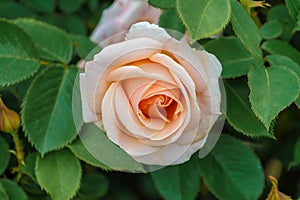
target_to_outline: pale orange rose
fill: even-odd
[[[218,81],[221,71],[221,65],[215,56],[203,50],[197,51],[191,48],[186,42],[177,40],[169,36],[165,30],[147,22],[141,22],[132,26],[126,36],[125,41],[108,46],[95,56],[93,61],[87,62],[84,73],[80,73],[80,82],[84,122],[94,122],[106,131],[108,138],[123,149],[138,162],[145,164],[166,166],[185,162],[198,150],[204,145],[210,130],[221,113],[220,109],[221,95]]]
[[[128,31],[132,24],[142,21],[147,21],[151,23],[158,23],[159,18],[162,12],[162,11],[149,5],[147,0],[115,0],[111,6],[103,11],[102,17],[92,33],[90,37],[91,40],[96,43],[101,43],[102,47],[124,40],[125,34]]]

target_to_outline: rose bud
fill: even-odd
[[[80,74],[80,86],[83,109],[83,117],[85,122],[93,122],[105,131],[109,139],[120,147],[138,162],[145,164],[165,166],[183,163],[190,159],[191,155],[204,146],[211,129],[220,115],[221,94],[218,81],[221,73],[221,65],[215,56],[203,50],[192,49],[185,41],[179,41],[173,38],[163,29],[154,24],[146,22],[139,22],[131,27],[124,41],[107,46],[99,53],[94,56],[94,60],[87,62],[85,72]]]
[[[101,43],[102,47],[118,42],[122,41],[125,37],[125,33],[129,30],[130,26],[135,23],[141,21],[147,21],[151,23],[158,23],[159,18],[161,14],[161,10],[160,10],[149,5],[146,0],[115,0],[113,4],[108,8],[104,10],[101,19],[92,33],[90,37],[91,40],[96,43]],[[114,35],[114,37],[110,37]]]
[[[0,99],[0,131],[7,133],[11,133],[15,131],[19,128],[20,124],[20,117],[18,113],[14,112],[14,111],[7,108],[3,102],[1,98]]]

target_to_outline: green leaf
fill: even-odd
[[[82,129],[80,134],[80,138],[70,145],[70,149],[81,159],[92,165],[102,167],[108,166],[110,169],[135,172],[143,172],[145,171],[142,165],[137,162],[124,151],[109,140],[103,131],[94,124],[90,123],[84,125]]]
[[[36,14],[30,11],[19,4],[18,4],[13,1],[9,1],[2,4],[0,4],[0,16],[1,18],[14,19],[20,17],[36,17]]]
[[[295,21],[298,14],[300,11],[300,0],[285,0],[286,5],[291,16]]]
[[[268,61],[269,62],[271,66],[283,66],[292,69],[300,78],[300,66],[290,58],[286,56],[280,55],[269,55],[265,57],[266,61]]]
[[[10,157],[9,148],[9,147],[5,140],[1,137],[0,138],[0,156],[1,154],[0,159],[0,174],[1,176],[6,169],[8,165]]]
[[[298,80],[300,77],[300,66],[296,63],[290,58],[285,56],[279,55],[269,55],[264,58],[271,64],[269,65],[278,66],[283,66],[292,69],[298,76]],[[295,102],[295,103],[298,107],[300,110],[300,95]]]
[[[197,164],[193,159],[185,163],[174,166],[169,166],[153,172],[151,174],[152,178],[157,189],[163,198],[167,200],[191,200],[195,199],[200,189],[200,175],[197,169]]]
[[[5,190],[9,198],[9,200],[27,200],[27,196],[26,194],[21,187],[16,184],[15,182],[8,179],[0,179],[0,183]]]
[[[75,154],[77,158],[83,161],[92,166],[101,168],[102,169],[108,171],[113,169],[109,167],[102,163],[92,155],[89,151],[84,145],[80,139],[76,139],[71,145],[68,145],[69,149]]]
[[[296,100],[299,95],[300,87],[299,77],[292,70],[282,66],[273,66],[268,68],[262,67],[254,67],[250,69],[248,76],[250,91],[250,100],[252,108],[254,112],[263,123],[266,127],[268,131],[272,121],[278,114],[280,112]]]
[[[176,0],[163,0],[165,1],[159,0],[148,0],[148,3],[153,6],[158,8],[165,9],[171,9],[176,7]]]
[[[242,133],[247,136],[254,137],[263,137],[261,136],[269,137],[273,137],[272,130],[268,132],[264,126],[259,120],[253,112],[250,105],[248,98],[249,94],[249,90],[246,82],[242,82],[238,80],[224,81],[226,91],[227,101],[227,106],[226,117],[230,125],[234,127],[238,131]]]
[[[170,30],[173,31],[175,30],[176,31],[183,33],[185,32],[185,28],[181,21],[180,20],[175,10],[167,10],[163,11],[159,19],[159,26]],[[171,34],[172,36],[172,33]]]
[[[288,43],[280,40],[267,40],[269,41],[265,41],[262,45],[262,49],[271,54],[275,54],[282,55],[289,57],[299,64],[300,64],[300,52],[293,47]]]
[[[71,39],[77,53],[80,57],[82,59],[87,59],[87,57],[89,54],[97,45],[94,43],[88,38],[84,36],[71,34],[69,35]]]
[[[64,12],[65,12],[69,13],[77,11],[81,6],[84,2],[84,0],[75,0],[69,1],[71,0],[58,0],[58,5],[60,9]]]
[[[72,94],[74,82],[78,71],[77,67],[71,67],[65,68],[56,66],[52,66],[41,72],[33,81],[28,91],[23,103],[22,116],[22,121],[25,132],[29,140],[42,155],[49,151],[61,148],[73,140],[76,136],[77,132],[74,123],[72,111]]]
[[[230,5],[230,0],[217,1],[215,0],[177,0],[177,10],[180,16],[187,28],[192,38],[196,40],[210,36],[222,30],[227,24],[230,18],[230,14],[231,10]]]
[[[43,59],[65,63],[69,63],[71,59],[72,53],[72,46],[71,42],[69,38],[65,32],[53,26],[43,22],[38,21],[31,19],[19,19],[14,22],[25,30],[32,38],[36,45],[40,53],[40,57]]]
[[[201,174],[210,191],[219,199],[226,200],[240,199],[249,200],[258,199],[263,190],[264,184],[264,177],[261,163],[252,150],[247,146],[238,140],[230,136],[223,134],[214,148],[207,156],[199,160],[199,166]]]
[[[256,66],[260,65],[257,61],[243,46],[238,38],[234,37],[221,37],[221,38],[213,40],[204,44],[203,46],[207,51],[216,55],[222,64],[222,77],[225,78],[232,78],[240,76],[245,75],[248,73],[250,67],[252,66]],[[230,46],[230,52],[228,49]]]
[[[7,193],[3,187],[1,183],[0,185],[0,199],[3,200],[9,200],[8,194]]]
[[[283,32],[281,36],[282,39],[286,41],[289,41],[291,38],[293,34],[294,24],[293,20],[289,14],[287,9],[285,5],[279,4],[280,5],[275,5],[273,6],[268,10],[267,21],[271,21],[276,20],[281,23],[281,24],[283,28]]]
[[[38,156],[36,162],[36,169],[35,169],[37,180],[41,187],[45,189],[47,193],[51,195],[52,199],[59,200],[64,200],[71,199],[76,193],[79,188],[80,184],[81,174],[82,172],[80,163],[78,159],[67,149],[62,150],[53,152],[46,154],[44,158]]]
[[[37,58],[37,52],[35,48],[34,44],[30,37],[20,28],[12,23],[4,19],[0,19],[0,72],[0,86],[2,86],[16,83],[25,79],[31,76],[36,73],[39,67],[39,62]]]
[[[262,39],[258,28],[250,16],[244,8],[239,2],[235,0],[231,0],[232,13],[231,14],[231,22],[233,26],[233,28],[236,34],[241,41],[244,45],[255,58],[260,59],[261,59],[262,55],[262,52],[260,48],[260,43]]]
[[[81,200],[87,200],[94,199],[98,199],[102,197],[107,193],[109,188],[109,184],[107,179],[105,176],[98,173],[88,173],[83,176],[83,177],[81,185],[79,192],[79,196]]]
[[[273,39],[279,37],[283,32],[283,28],[280,22],[276,20],[272,20],[267,22],[262,26],[260,31],[263,39]]]
[[[55,12],[54,11],[55,7],[54,0],[41,0],[43,1],[39,0],[23,0],[21,1],[25,3],[25,5],[26,5],[32,9],[38,12],[49,13]]]
[[[35,153],[30,153],[27,157],[26,155],[25,161],[25,165],[22,165],[22,172],[28,176],[33,180],[36,180],[34,169],[35,169],[35,164],[37,156],[37,152],[33,152]]]

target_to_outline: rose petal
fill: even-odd
[[[170,72],[175,74],[175,76],[179,77],[180,81],[184,82],[185,83],[185,87],[187,87],[187,90],[191,92],[196,92],[196,88],[192,78],[191,77],[183,67],[172,59],[172,58],[167,55],[161,53],[157,53],[153,55],[152,55],[149,59],[162,65],[169,68]],[[196,98],[196,95],[193,96]]]
[[[138,38],[151,38],[162,43],[163,43],[170,38],[171,38],[169,34],[162,28],[155,24],[151,24],[148,22],[138,22],[140,23],[133,24],[130,29],[126,36],[126,40],[130,40]]]
[[[93,113],[97,114],[101,114],[101,103],[104,95],[110,84],[106,82],[104,77],[116,68],[125,64],[131,62],[141,59],[147,58],[153,54],[160,51],[162,44],[152,39],[146,38],[141,38],[119,43],[111,45],[106,47],[98,54],[94,57],[94,61],[87,62],[86,69],[85,69],[87,82],[86,83],[87,97],[90,109]]]
[[[116,114],[114,107],[114,101],[115,103],[117,89],[119,85],[118,83],[113,83],[109,88],[105,95],[103,99],[102,108],[103,115],[106,117],[103,120],[104,128],[106,131],[108,138],[123,149],[129,154],[133,156],[148,155],[146,154],[152,153],[158,150],[159,150],[159,148],[150,146],[149,145],[145,145],[137,140],[137,139],[128,135],[121,130],[116,122],[118,121],[114,116],[114,114]]]
[[[187,152],[185,151],[189,148],[186,146],[182,146],[175,143],[174,143],[164,146],[164,147],[153,153],[140,156],[134,156],[134,159],[139,162],[146,164],[153,165],[167,166],[172,164],[182,156],[182,153]]]
[[[207,84],[208,78],[206,71],[203,66],[203,63],[199,60],[199,56],[195,53],[197,52],[191,48],[187,43],[183,42],[179,42],[175,40],[168,40],[165,44],[164,48],[168,51],[174,56],[181,66],[184,66],[184,68],[192,79],[195,84],[197,92],[201,92],[202,91],[206,88]]]
[[[82,104],[82,108],[83,118],[84,122],[94,122],[98,121],[98,117],[90,110],[88,103],[86,92],[86,82],[85,75],[86,74],[82,73],[80,75],[80,89]]]
[[[123,66],[121,67],[116,69],[110,73],[106,79],[107,82],[122,81],[127,79],[138,78],[146,78],[150,79],[159,80],[167,82],[174,83],[171,78],[171,80],[170,80],[163,76],[157,73],[156,74],[152,73],[148,73],[144,71],[144,70],[137,66]],[[152,65],[151,67],[153,67]]]

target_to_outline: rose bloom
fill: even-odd
[[[91,40],[96,43],[101,43],[101,47],[111,44],[124,40],[125,34],[129,29],[132,24],[142,21],[147,21],[151,23],[158,23],[158,21],[162,11],[149,5],[147,0],[115,0],[113,4],[108,8],[104,10],[101,19],[92,33],[90,37]]]
[[[105,130],[109,139],[120,147],[137,161],[143,164],[164,166],[182,163],[190,159],[191,155],[201,148],[205,143],[211,128],[221,113],[220,109],[221,97],[218,80],[221,72],[221,65],[215,56],[203,50],[199,51],[194,50],[185,41],[178,41],[170,36],[166,31],[156,25],[144,21],[133,25],[127,34],[124,41],[104,47],[101,52],[94,56],[94,60],[87,62],[84,73],[80,73],[80,87],[82,99],[84,122],[94,122],[101,128]]]

